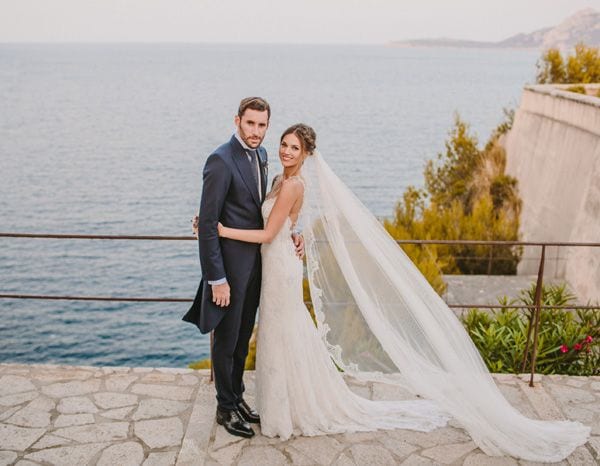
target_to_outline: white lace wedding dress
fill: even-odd
[[[313,436],[323,434],[401,428],[422,431],[430,431],[446,424],[449,416],[433,402],[428,400],[374,401],[363,398],[353,393],[334,364],[328,351],[316,328],[303,300],[302,280],[303,276],[303,263],[296,256],[290,234],[292,223],[289,218],[271,243],[262,245],[262,282],[257,335],[256,374],[256,405],[261,418],[261,430],[263,435],[287,439],[293,435]],[[263,204],[262,209],[265,225],[276,198],[267,198]]]

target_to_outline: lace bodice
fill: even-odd
[[[265,227],[266,226],[268,219],[277,198],[277,194],[270,197],[270,192],[266,198],[262,205],[262,213]],[[278,233],[276,239],[278,239],[284,231],[286,233],[286,237],[289,238],[289,232],[293,229],[297,222],[293,220],[288,216],[284,225]],[[287,179],[290,180],[296,180],[300,182],[305,187],[305,183],[302,177],[295,175]],[[302,211],[302,207],[297,214],[297,218],[299,218]]]

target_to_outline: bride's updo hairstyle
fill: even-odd
[[[316,147],[316,134],[312,127],[302,123],[298,123],[289,127],[289,128],[284,131],[280,138],[280,142],[282,142],[285,136],[289,134],[294,134],[300,141],[302,149],[306,156],[313,155],[314,151]]]

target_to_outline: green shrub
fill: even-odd
[[[256,350],[256,325],[249,343],[248,355],[247,355],[245,363],[245,370],[255,370]],[[199,369],[211,369],[211,362],[210,358],[207,358],[188,364],[189,368],[198,370]]]
[[[541,310],[536,372],[546,374],[591,375],[600,375],[600,308],[591,310],[577,309],[571,310],[551,308]],[[489,312],[477,309],[472,309],[460,318],[491,372],[521,373],[529,322],[532,311],[513,308],[505,308],[497,311]],[[543,286],[541,304],[548,306],[559,306],[572,305],[575,301],[575,297],[567,291],[565,286]],[[523,290],[518,298],[511,300],[505,297],[499,299],[499,303],[505,305],[534,305],[535,284],[527,290]]]
[[[505,110],[506,119],[496,129],[483,149],[479,148],[477,137],[471,134],[468,125],[457,116],[453,127],[445,144],[446,152],[438,154],[436,161],[427,162],[424,174],[425,186],[422,190],[409,186],[396,206],[393,219],[384,221],[385,229],[397,240],[413,239],[468,240],[501,240],[514,241],[519,239],[518,232],[521,203],[518,195],[516,179],[505,174],[506,154],[498,139],[510,129],[515,112]],[[514,274],[522,253],[519,247],[494,247],[482,245],[402,245],[404,250],[438,293],[442,293],[445,289],[442,273],[487,274]]]
[[[589,47],[579,42],[575,47],[572,55],[567,56],[565,61],[558,49],[550,49],[545,52],[537,64],[538,71],[537,78],[537,82],[542,84],[549,83],[555,83],[559,84],[568,83],[587,83],[600,82],[600,47]]]
[[[210,358],[207,358],[188,364],[188,368],[194,369],[195,370],[206,369],[210,369],[211,365],[211,361]]]
[[[576,86],[571,86],[566,89],[566,91],[577,93],[581,94],[586,95],[586,90],[584,86],[580,85],[574,85]]]
[[[552,83],[566,83],[566,73],[564,60],[559,49],[551,48],[545,52],[537,64],[538,71],[537,78],[537,82],[541,84]]]

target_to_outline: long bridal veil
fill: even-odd
[[[302,218],[306,248],[309,285],[320,334],[336,363],[348,373],[360,377],[370,376],[398,381],[415,393],[434,401],[457,420],[469,433],[477,445],[488,455],[509,455],[532,461],[560,461],[569,455],[576,447],[585,443],[590,433],[590,428],[577,422],[565,421],[541,421],[525,417],[506,400],[497,387],[475,346],[457,318],[377,220],[333,172],[319,153],[315,152],[305,163],[303,172],[307,184]]]

